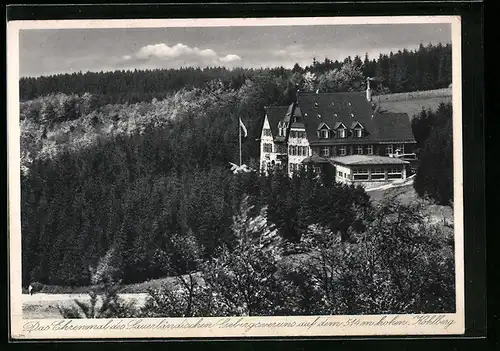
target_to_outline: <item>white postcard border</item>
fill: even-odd
[[[464,293],[463,218],[462,140],[461,71],[461,22],[459,16],[389,16],[385,17],[315,17],[281,18],[212,19],[89,20],[12,21],[7,24],[8,132],[8,175],[9,222],[11,337],[15,339],[159,338],[173,338],[291,336],[364,336],[387,335],[438,335],[463,334],[465,329],[464,311],[465,299]],[[20,183],[19,72],[19,31],[29,29],[96,28],[140,28],[196,26],[201,27],[232,26],[338,25],[361,24],[392,24],[397,23],[450,23],[452,28],[452,71],[454,166],[454,200],[456,295],[456,313],[451,314],[350,316],[218,317],[204,318],[108,319],[76,320],[27,320],[22,318],[21,287]],[[213,327],[200,327],[209,324]]]

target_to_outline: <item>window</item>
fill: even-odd
[[[320,137],[324,139],[330,138],[329,137],[329,131],[325,129],[324,129],[320,131]]]
[[[272,153],[273,151],[273,144],[268,143],[264,143],[263,146],[263,151],[266,153]]]
[[[356,152],[358,155],[362,155],[363,153],[363,147],[362,145],[358,145],[356,148]]]
[[[388,178],[391,179],[400,179],[402,176],[402,169],[400,168],[388,168]]]
[[[402,154],[404,153],[404,144],[397,144],[396,146],[396,150],[394,151],[398,152],[399,149],[399,153]]]
[[[393,145],[391,144],[389,145],[387,145],[385,149],[385,154],[388,155],[393,153]]]
[[[353,175],[353,179],[356,180],[368,180],[369,176],[369,172],[367,168],[356,168],[352,170]]]
[[[266,128],[266,129],[263,130],[263,135],[266,136],[271,136],[272,134],[271,135],[271,130]]]
[[[342,128],[340,128],[337,130],[337,134],[338,138],[346,138],[346,129]]]
[[[314,172],[316,173],[320,173],[321,172],[321,168],[318,166],[314,166]]]
[[[329,147],[325,146],[327,147],[323,147],[321,150],[321,156],[326,157],[330,156],[329,155]]]
[[[286,131],[287,127],[288,127],[287,122],[279,122],[278,124],[279,132],[279,136],[284,136],[286,135]]]
[[[339,151],[339,155],[341,156],[345,156],[346,154],[346,147],[344,146],[340,146],[338,150]]]
[[[353,169],[352,173],[355,174],[368,174],[368,169],[366,168],[356,168],[354,169]]]
[[[302,138],[306,138],[306,132],[305,131],[301,131],[300,133],[299,131],[299,137]]]
[[[368,145],[367,148],[367,154],[369,155],[373,155],[373,145]]]
[[[363,130],[360,128],[356,128],[355,130],[355,134],[356,138],[362,138],[363,136]]]
[[[298,156],[302,156],[303,154],[303,146],[298,146],[298,151],[297,149],[298,155]]]
[[[374,180],[378,180],[385,179],[385,170],[382,168],[373,168],[371,171],[371,179]]]

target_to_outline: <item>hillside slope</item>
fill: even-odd
[[[452,101],[452,88],[446,88],[444,89],[412,92],[406,93],[401,93],[373,96],[373,101],[379,104],[382,110],[399,113],[408,113],[410,120],[423,109],[427,109],[436,110],[441,103],[447,103]]]

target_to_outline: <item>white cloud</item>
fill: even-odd
[[[174,58],[178,58],[184,56],[190,56],[206,58],[212,58],[218,56],[213,50],[209,49],[200,49],[196,47],[192,48],[182,43],[178,43],[171,47],[163,43],[159,44],[149,45],[142,47],[136,55],[139,58],[148,58],[152,57],[173,59]]]
[[[272,53],[276,56],[287,56],[288,54],[288,52],[286,50],[282,49],[281,50],[277,50]]]
[[[227,55],[219,58],[219,62],[220,61],[224,63],[227,63],[236,61],[240,61],[241,59],[241,57],[237,55],[233,54],[229,54]]]
[[[162,62],[170,62],[170,64],[176,64],[180,63],[183,65],[190,63],[189,65],[208,65],[222,63],[229,63],[242,60],[242,58],[235,54],[220,55],[213,50],[208,48],[203,49],[196,47],[191,47],[182,43],[178,43],[172,46],[170,46],[164,43],[158,43],[144,46],[131,56],[132,55],[126,55],[122,57],[123,61],[129,61],[133,59],[144,62],[145,61],[161,63]]]

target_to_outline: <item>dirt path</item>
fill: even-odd
[[[23,317],[29,319],[58,319],[62,318],[61,314],[59,313],[58,306],[67,307],[75,306],[74,300],[89,301],[90,299],[89,294],[56,294],[38,293],[33,295],[24,294],[22,295]],[[118,296],[127,302],[134,302],[137,307],[141,307],[145,304],[148,294],[146,293],[123,293]]]

